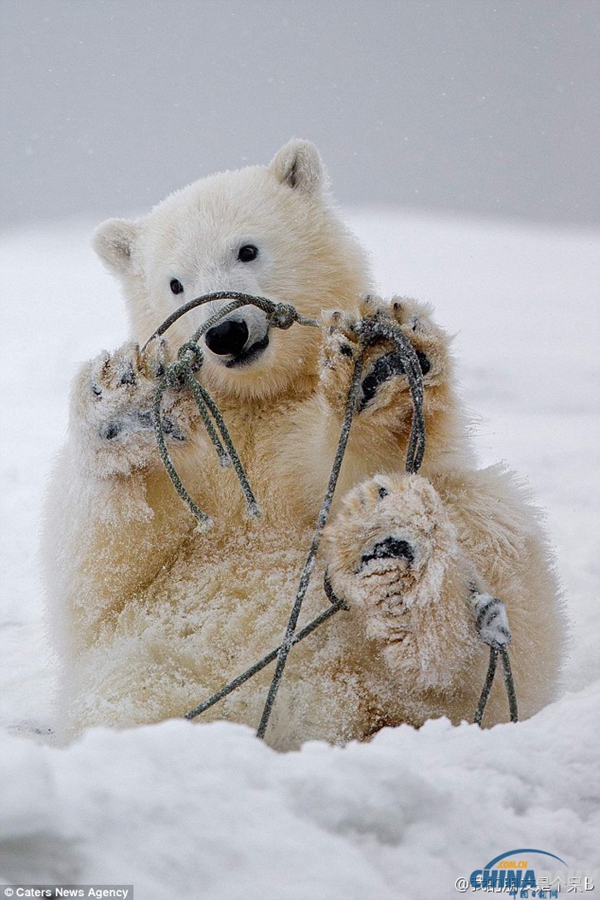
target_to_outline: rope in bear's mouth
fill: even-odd
[[[185,719],[195,718],[239,687],[273,661],[277,661],[257,733],[257,737],[264,738],[291,649],[341,609],[348,609],[348,605],[334,594],[326,571],[323,588],[332,605],[297,632],[296,628],[315,563],[322,533],[327,522],[353,419],[357,406],[365,355],[372,345],[381,341],[392,343],[400,357],[411,395],[413,410],[405,467],[407,474],[417,473],[423,460],[425,449],[424,389],[420,361],[411,343],[391,321],[376,313],[359,321],[354,329],[360,348],[356,358],[337,449],[323,500],[282,643],[206,700],[187,712]],[[233,291],[204,294],[179,308],[165,320],[142,347],[143,353],[152,340],[159,338],[182,316],[201,305],[214,301],[231,300],[223,309],[209,317],[179,349],[176,360],[167,364],[158,375],[159,380],[152,411],[153,423],[161,460],[178,494],[188,507],[202,530],[212,524],[209,516],[197,506],[180,479],[167,448],[162,412],[162,401],[166,390],[188,388],[195,401],[201,418],[221,464],[233,466],[246,499],[249,515],[260,516],[260,509],[219,408],[207,390],[195,377],[204,362],[204,354],[199,342],[204,334],[219,321],[242,306],[253,305],[265,312],[269,326],[288,330],[295,323],[306,326],[321,327],[316,320],[301,316],[292,305],[274,302],[266,298]],[[502,656],[511,721],[517,721],[516,695],[506,647],[490,646],[490,661],[484,687],[477,708],[474,721],[480,725],[491,690],[499,652]]]

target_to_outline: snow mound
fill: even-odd
[[[454,882],[503,850],[529,845],[557,849],[572,868],[589,869],[597,854],[600,831],[600,777],[598,708],[599,686],[566,697],[527,722],[482,731],[472,724],[454,728],[445,719],[429,722],[418,732],[407,726],[381,731],[370,744],[352,744],[342,749],[314,742],[297,753],[277,755],[244,727],[221,723],[196,726],[178,720],[122,732],[95,729],[68,749],[41,747],[4,733],[0,747],[3,761],[0,822],[0,856],[5,880],[46,883],[58,877],[73,883],[133,883],[138,898],[199,897],[209,900],[242,900],[249,897],[276,897],[280,900],[393,900],[456,896]]]

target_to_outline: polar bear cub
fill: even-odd
[[[334,211],[318,151],[307,141],[292,141],[279,151],[269,166],[215,174],[171,195],[140,220],[111,219],[97,229],[94,246],[105,265],[121,282],[131,322],[131,338],[113,353],[104,351],[83,366],[73,384],[69,438],[55,468],[47,503],[44,552],[51,624],[63,671],[59,705],[65,734],[99,723],[123,727],[182,715],[280,643],[330,472],[359,345],[360,322],[373,317],[399,328],[416,350],[424,380],[427,447],[420,474],[405,474],[406,449],[413,405],[403,367],[386,341],[369,349],[350,437],[327,528],[299,624],[326,608],[323,573],[348,606],[292,650],[266,737],[273,746],[287,750],[310,738],[340,741],[368,736],[384,725],[421,724],[430,716],[447,715],[455,722],[473,717],[490,653],[478,634],[477,599],[498,597],[505,603],[512,631],[511,655],[522,716],[530,715],[554,697],[564,625],[549,553],[535,513],[512,475],[501,467],[478,469],[454,381],[448,338],[423,304],[401,298],[386,302],[375,299],[365,254]],[[151,417],[158,375],[196,328],[225,306],[221,299],[180,317],[162,341],[146,341],[164,319],[189,300],[213,291],[242,291],[289,304],[322,326],[275,329],[264,312],[248,304],[212,325],[203,338],[204,361],[198,377],[220,407],[264,515],[259,521],[249,518],[233,471],[219,466],[194,401],[175,387],[164,397],[163,422],[170,454],[195,501],[210,515],[214,526],[201,534],[174,490],[159,457]],[[266,669],[204,715],[258,725],[272,671]],[[499,684],[492,692],[485,723],[506,720],[506,699]],[[505,621],[494,639],[509,639]]]

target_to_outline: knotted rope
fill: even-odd
[[[405,466],[406,473],[417,473],[424,458],[426,436],[423,409],[424,394],[422,373],[418,357],[410,341],[389,318],[377,312],[360,320],[354,329],[359,348],[357,353],[338,444],[329,479],[282,643],[206,700],[187,712],[185,719],[195,718],[239,687],[273,661],[277,662],[256,736],[264,737],[291,649],[337,612],[348,607],[333,591],[326,571],[323,588],[332,605],[297,632],[298,621],[314,568],[322,534],[327,522],[358,402],[365,357],[372,344],[384,341],[393,344],[407,378],[413,406],[413,413]],[[160,338],[179,318],[199,306],[213,301],[230,300],[221,310],[207,319],[179,349],[176,360],[166,365],[160,374],[152,414],[159,452],[166,470],[177,492],[193,514],[201,531],[211,525],[210,517],[199,508],[187,491],[176,470],[167,448],[162,413],[163,396],[168,389],[187,387],[194,399],[208,435],[215,448],[221,465],[233,465],[245,497],[250,516],[260,516],[260,509],[228,430],[216,403],[207,390],[195,377],[204,362],[204,354],[199,342],[204,334],[219,321],[242,306],[253,305],[264,311],[270,326],[288,330],[295,323],[305,326],[320,327],[316,320],[302,316],[290,305],[239,292],[225,291],[206,294],[187,303],[172,313],[151,336],[142,349],[142,353],[153,340]],[[512,721],[516,721],[516,697],[506,648],[491,647],[488,674],[474,720],[480,724],[491,689],[499,653],[501,651]]]
[[[406,471],[412,473],[417,471],[422,461],[425,448],[425,423],[423,413],[423,384],[421,370],[416,353],[410,342],[398,329],[392,328],[379,317],[375,316],[361,321],[357,331],[361,349],[356,359],[338,445],[325,495],[322,504],[305,565],[302,573],[283,642],[279,649],[276,669],[271,683],[257,735],[264,737],[289,654],[294,643],[295,630],[314,566],[323,530],[327,522],[339,474],[343,460],[358,399],[365,354],[371,345],[382,338],[392,341],[395,345],[405,369],[413,402],[414,411],[407,453]]]
[[[247,502],[249,516],[258,517],[261,512],[232,439],[217,405],[205,387],[194,376],[201,369],[204,359],[204,352],[199,342],[204,334],[220,320],[242,306],[253,305],[263,310],[271,327],[287,329],[297,322],[303,325],[318,327],[317,321],[301,316],[291,305],[274,302],[266,298],[244,294],[240,292],[213,292],[194,299],[173,312],[151,336],[142,348],[142,354],[151,342],[159,338],[182,316],[201,305],[215,301],[230,299],[230,303],[203,323],[186,343],[179,348],[176,361],[167,364],[160,376],[152,411],[152,418],[161,460],[177,492],[195,517],[199,530],[203,530],[212,524],[209,516],[197,506],[180,479],[167,448],[162,416],[162,403],[165,392],[170,388],[188,387],[195,401],[209,437],[214,446],[222,466],[233,465]]]

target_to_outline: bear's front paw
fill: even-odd
[[[416,301],[394,298],[389,302],[368,295],[361,303],[356,316],[349,313],[334,312],[327,315],[324,324],[324,340],[321,364],[321,383],[325,396],[332,408],[341,413],[345,409],[357,359],[363,349],[362,337],[371,331],[373,324],[397,328],[410,341],[416,352],[426,390],[440,384],[447,378],[449,337],[431,320],[429,307]],[[383,337],[369,344],[363,358],[363,373],[357,403],[357,411],[367,419],[380,410],[385,410],[391,427],[403,421],[402,411],[411,412],[412,408],[408,382],[400,353],[390,345],[390,341]]]
[[[378,357],[385,361],[390,354],[382,357],[382,345],[378,342],[368,347],[363,354],[364,345],[361,334],[364,322],[374,318],[380,319],[382,314],[390,321],[388,306],[379,298],[369,295],[362,299],[355,314],[349,312],[337,311],[325,313],[323,317],[324,338],[321,359],[321,387],[331,407],[340,413],[345,410],[358,356],[363,355],[363,375],[358,400],[359,410],[365,406],[365,389],[370,399],[379,385],[374,384],[373,377],[364,378],[364,373],[376,369],[379,361]],[[394,374],[390,368],[385,377],[380,366],[380,383]]]
[[[71,408],[71,429],[78,438],[79,458],[85,468],[100,476],[127,474],[136,469],[142,469],[158,459],[158,455],[152,417],[152,409],[160,375],[169,355],[164,341],[152,342],[146,353],[142,353],[136,343],[128,342],[111,354],[105,351],[84,366],[75,382]],[[164,414],[163,427],[167,439],[179,443],[185,441],[192,411],[191,401],[180,392],[169,391],[165,394],[163,405]]]
[[[367,298],[361,306],[362,321],[368,330],[370,321],[380,322],[383,326],[391,325],[398,329],[410,342],[416,353],[426,390],[443,382],[447,375],[449,337],[432,321],[429,306],[412,300],[395,297],[388,303]],[[396,413],[404,407],[411,405],[408,382],[401,355],[396,348],[381,352],[383,342],[374,345],[378,352],[366,360],[359,401],[359,410],[368,415],[379,410],[391,410]]]

